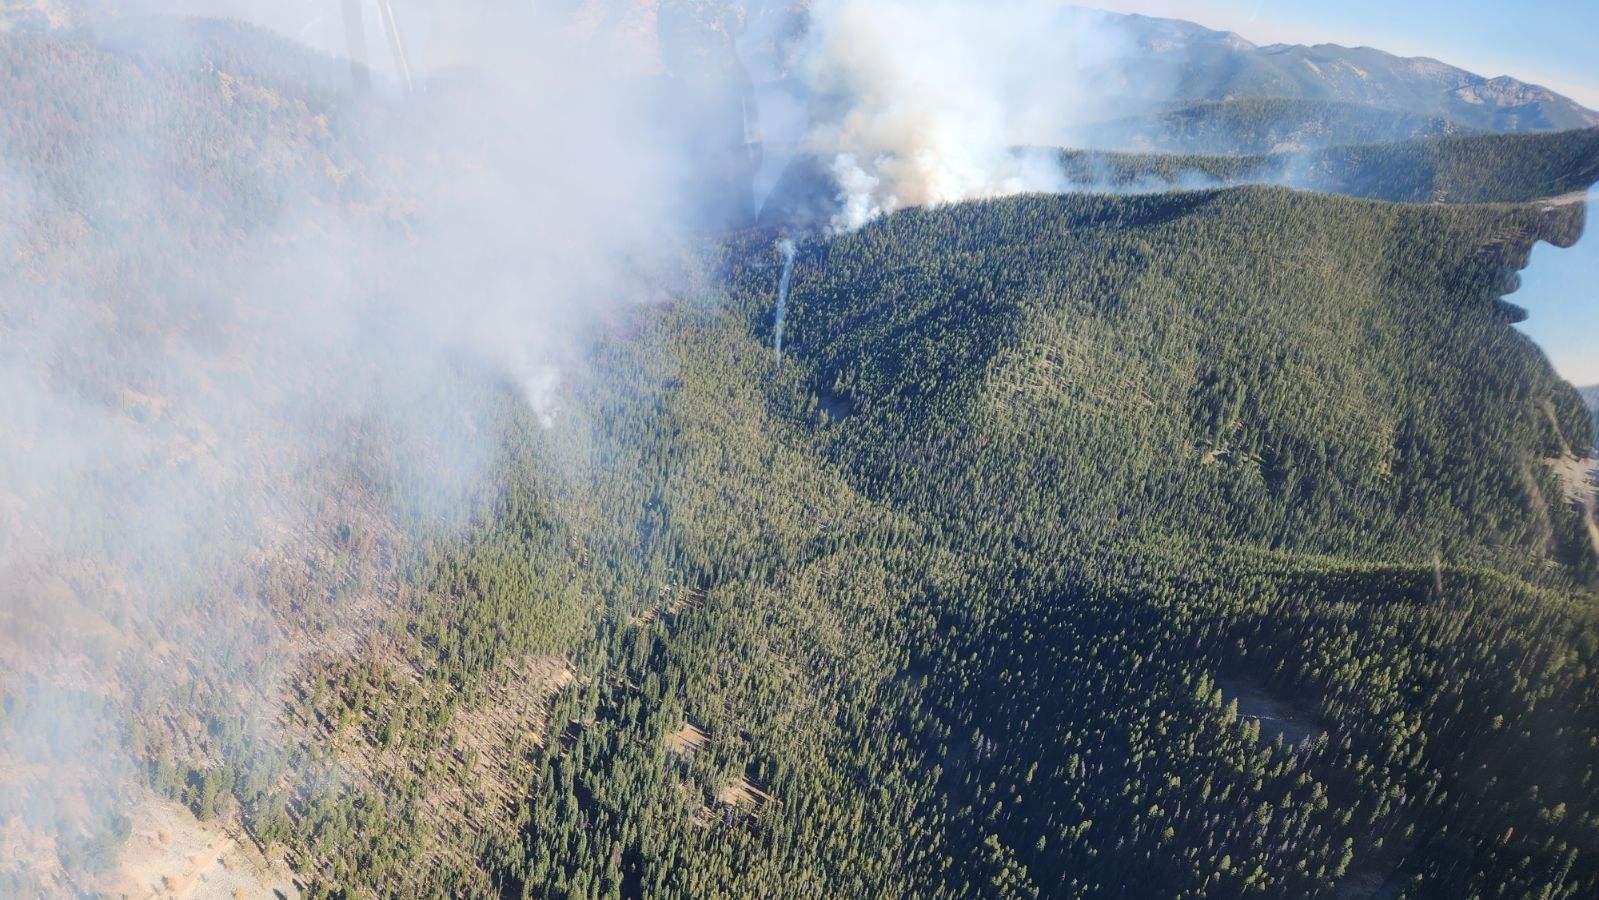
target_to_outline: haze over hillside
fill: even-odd
[[[1599,166],[1594,114],[1545,91],[1363,49],[1262,47],[1186,23],[1084,12],[1040,2],[619,0],[506,7],[435,37],[424,7],[366,3],[367,66],[343,57],[342,5],[327,3],[332,47],[296,41],[297,4],[150,2],[132,17],[98,2],[0,2],[0,413],[0,896],[647,896],[1322,897],[1599,896],[1599,498],[1593,480],[1599,389],[1576,390],[1515,327],[1526,313],[1507,297],[1537,244],[1576,241]],[[410,86],[386,52],[416,54]]]
[[[802,13],[782,4],[761,5],[751,15],[742,45],[764,63],[751,70],[766,146],[762,191],[798,177],[805,192],[837,193],[835,209],[819,211],[808,196],[809,217],[849,227],[903,206],[1080,186],[1042,148],[1224,155],[1269,155],[1480,133],[1524,133],[1593,127],[1599,115],[1551,92],[1505,79],[1488,79],[1432,60],[1404,59],[1365,48],[1256,46],[1238,37],[1184,22],[1015,0],[983,6],[954,2],[914,4],[898,0],[836,0]]]

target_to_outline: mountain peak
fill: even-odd
[[[1501,75],[1455,89],[1453,95],[1468,103],[1502,107],[1513,107],[1556,103],[1563,99],[1550,89]],[[1590,110],[1583,109],[1592,124],[1599,124],[1599,115]]]
[[[1090,9],[1112,21],[1123,19],[1133,24],[1139,31],[1139,43],[1147,49],[1156,50],[1171,49],[1196,40],[1220,44],[1238,51],[1252,51],[1260,48],[1235,32],[1214,29],[1191,21],[1135,14],[1122,14]]]
[[[1176,101],[1192,103],[1241,98],[1333,101],[1445,119],[1462,128],[1491,131],[1535,131],[1580,128],[1599,124],[1599,114],[1550,89],[1507,76],[1487,77],[1430,57],[1405,57],[1367,46],[1282,43],[1256,45],[1235,34],[1186,22],[1105,12],[1103,21],[1120,27],[1143,56],[1128,62],[1134,73],[1152,65],[1165,70],[1165,83],[1178,85]]]

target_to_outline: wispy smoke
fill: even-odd
[[[779,241],[776,245],[784,260],[774,317],[774,352],[779,360],[782,356],[787,304],[793,269],[797,253],[797,248],[793,241],[785,238]]]
[[[395,528],[447,533],[486,485],[499,442],[493,425],[508,389],[549,429],[583,428],[583,412],[564,401],[574,380],[592,377],[585,349],[635,304],[655,302],[680,278],[677,247],[702,224],[685,216],[696,162],[687,140],[710,127],[705,109],[676,103],[657,80],[608,64],[588,34],[561,16],[524,17],[529,30],[483,48],[481,70],[423,86],[410,98],[350,94],[346,64],[234,27],[96,21],[92,33],[1,35],[0,96],[36,99],[0,126],[0,488],[0,832],[20,822],[64,845],[135,786],[134,710],[195,709],[196,696],[269,723],[300,648],[284,631],[304,626],[287,607],[337,606],[359,583],[318,567]],[[307,5],[183,3],[186,10],[261,19],[292,35]],[[280,569],[297,573],[288,590],[263,587]]]
[[[943,0],[823,0],[813,9],[802,69],[814,93],[813,123],[805,149],[826,162],[842,194],[832,228],[848,230],[898,208],[1066,188],[1066,181],[1053,152],[1017,150],[1023,147],[1056,147],[1071,144],[1080,126],[1102,116],[1113,99],[1096,90],[1092,72],[1124,52],[1126,40],[1099,14],[1043,0],[998,0],[992,3]]]

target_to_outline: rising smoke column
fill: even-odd
[[[780,360],[782,356],[787,303],[790,287],[792,272],[797,253],[797,247],[792,240],[786,238],[779,241],[775,247],[784,255],[784,265],[780,281],[774,320],[774,350],[776,357]]]
[[[801,67],[812,92],[813,117],[803,150],[817,158],[838,187],[838,209],[829,226],[845,232],[898,209],[1031,192],[1057,192],[1069,187],[1053,148],[1070,144],[1087,123],[1115,112],[1095,88],[1094,70],[1120,55],[1128,40],[1101,14],[1042,0],[821,0],[813,9]]]

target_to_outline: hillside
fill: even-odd
[[[1493,754],[1457,716],[1475,701],[1444,699],[1426,672],[1493,649],[1439,646],[1408,688],[1394,683],[1388,713],[1415,723],[1439,756],[1396,738],[1355,737],[1365,667],[1396,665],[1383,649],[1350,651],[1332,632],[1388,620],[1396,635],[1418,635],[1466,614],[1457,601],[1503,610],[1542,607],[1485,566],[1542,582],[1542,564],[1523,565],[1522,554],[1565,560],[1591,580],[1595,566],[1580,525],[1541,463],[1555,446],[1591,447],[1593,432],[1574,395],[1512,331],[1496,306],[1498,268],[1526,249],[1478,253],[1535,212],[1404,208],[1253,190],[1143,199],[1031,198],[902,215],[802,252],[788,319],[793,372],[844,419],[817,412],[829,450],[869,495],[909,510],[971,565],[991,553],[995,569],[972,579],[969,600],[940,594],[937,637],[919,638],[957,656],[912,670],[951,673],[949,733],[973,732],[975,760],[983,758],[981,735],[1010,734],[993,761],[959,775],[976,809],[1000,802],[997,829],[1044,893],[1075,890],[1063,879],[1157,868],[1133,893],[1188,889],[1230,894],[1227,877],[1262,879],[1269,894],[1304,895],[1326,881],[1298,881],[1291,872],[1357,874],[1448,894],[1478,883],[1515,894],[1534,888],[1503,872],[1452,870],[1443,860],[1489,850],[1507,828],[1418,839],[1417,811],[1371,811],[1406,847],[1357,849],[1377,832],[1352,835],[1352,862],[1340,869],[1335,836],[1322,862],[1292,853],[1254,873],[1211,872],[1198,860],[1260,856],[1215,842],[1200,796],[1189,793],[1195,764],[1173,762],[1171,710],[1129,723],[1127,684],[1188,684],[1255,708],[1277,704],[1331,747],[1373,739],[1451,782],[1475,778],[1455,760]],[[1153,823],[1121,812],[1109,833],[1070,838],[1074,801],[1096,828],[1115,803],[1097,790],[1147,798],[1167,814]],[[1326,757],[1286,765],[1286,784],[1306,773],[1332,796],[1373,798],[1393,788],[1345,783]],[[1211,658],[1216,670],[1146,675],[1141,667],[1175,665],[1175,659]],[[1286,656],[1275,624],[1305,622],[1305,643]],[[1104,859],[1108,836],[1145,833],[1150,842]],[[1098,559],[1126,591],[1094,601]],[[1487,822],[1473,798],[1446,821]],[[1030,841],[1065,830],[1067,847],[1039,852]],[[1023,741],[1042,755],[1016,751],[1016,723],[1043,730]],[[1085,638],[1107,622],[1114,657]],[[1299,811],[1287,828],[1315,832],[1314,813]],[[1103,748],[1104,735],[1128,729],[1126,750]],[[1086,771],[1115,773],[1102,788],[1073,776]],[[1582,718],[1573,704],[1548,713],[1562,723]],[[1479,377],[1490,369],[1507,373],[1497,387]],[[1232,576],[1251,585],[1227,600]],[[1591,622],[1582,600],[1569,613]],[[1230,799],[1253,809],[1265,798]],[[1049,700],[1073,696],[1069,711]]]
[[[472,130],[473,86],[442,81],[405,98],[348,90],[344,67],[248,26],[144,19],[99,34],[17,27],[0,39],[0,330],[0,588],[0,896],[62,896],[300,890],[310,896],[615,897],[1599,896],[1599,554],[1567,461],[1595,455],[1594,397],[1559,379],[1502,297],[1537,241],[1573,241],[1586,211],[1566,198],[1599,180],[1599,129],[1442,137],[1245,156],[1061,151],[1075,182],[1109,190],[903,209],[845,234],[784,233],[794,214],[728,232],[745,135],[724,114],[741,93],[690,65],[727,63],[719,2],[661,8],[688,17],[640,98],[652,111],[683,90],[711,124],[686,145],[708,170],[668,170],[710,208],[681,233],[658,231],[631,176],[637,141],[587,167],[588,143]],[[1255,58],[1293,57],[1187,26],[1154,24],[1150,39]],[[773,353],[781,236],[796,240],[782,354]],[[834,199],[800,164],[789,197]],[[589,245],[634,227],[646,242]],[[584,279],[616,258],[629,277]]]
[[[792,352],[776,367],[765,341],[780,262],[761,233],[730,245],[726,311],[687,304],[644,314],[638,339],[609,345],[601,357],[620,377],[585,389],[604,462],[564,488],[529,462],[556,449],[531,429],[512,440],[504,501],[465,547],[447,551],[427,583],[451,617],[413,626],[468,692],[528,648],[562,647],[579,675],[560,691],[529,759],[514,829],[475,857],[500,890],[569,893],[985,894],[1011,896],[1177,892],[1314,896],[1359,889],[1515,893],[1599,884],[1576,811],[1595,803],[1581,776],[1593,754],[1591,728],[1594,555],[1544,458],[1594,441],[1577,396],[1509,326],[1496,292],[1533,237],[1561,225],[1535,207],[1404,207],[1256,188],[1171,197],[1037,197],[898,214],[859,233],[802,249],[791,304]],[[348,792],[295,831],[332,884],[394,885],[398,848],[447,837],[413,825],[399,793]],[[392,711],[383,691],[338,687],[322,702],[353,744],[379,747]],[[559,636],[561,583],[602,613],[593,633]]]
[[[1523,265],[1533,237],[1566,241],[1582,214],[1579,207],[1402,207],[1253,189],[1129,198],[1029,199],[908,216],[820,246],[797,269],[787,327],[797,355],[816,358],[818,384],[843,395],[854,411],[846,435],[860,429],[861,451],[885,442],[929,440],[923,420],[905,417],[924,404],[953,419],[944,426],[983,434],[987,446],[1014,429],[1046,430],[1076,390],[1091,398],[1198,404],[1187,413],[1155,418],[1171,431],[1165,441],[1220,460],[1244,446],[1249,462],[1229,476],[1271,483],[1301,467],[1300,454],[1345,443],[1354,435],[1405,437],[1397,446],[1374,445],[1346,461],[1365,490],[1343,481],[1333,492],[1344,500],[1403,494],[1392,468],[1404,443],[1469,427],[1486,429],[1472,447],[1501,443],[1490,434],[1520,429],[1497,416],[1531,415],[1526,424],[1561,422],[1560,429],[1517,451],[1539,459],[1561,444],[1579,450],[1592,444],[1578,395],[1543,368],[1532,348],[1506,326],[1510,316],[1499,298],[1507,273]],[[1492,415],[1426,425],[1412,418],[1426,405],[1376,391],[1372,378],[1396,392],[1404,372],[1430,351],[1455,371],[1506,370],[1505,398],[1526,398],[1535,377],[1549,394],[1551,420],[1533,406],[1517,414],[1517,400]],[[937,278],[920,277],[903,265],[866,265],[840,252],[869,257],[908,241],[949,262]],[[1421,290],[1410,271],[1420,261],[1448,275],[1453,307],[1421,307],[1394,292]],[[1324,409],[1326,434],[1265,431],[1233,433],[1240,410],[1251,409],[1302,430]],[[1469,456],[1471,502],[1489,502],[1482,478],[1519,480],[1512,465]],[[1242,372],[1269,357],[1258,384],[1215,369],[1211,355],[1224,347]],[[1373,355],[1369,316],[1381,316],[1394,337],[1390,365]],[[1161,362],[1144,383],[1126,381],[1142,370],[1126,349],[1159,338],[1142,351]],[[853,272],[905,271],[883,284],[853,285]],[[1113,434],[1155,427],[1141,417],[1102,424]],[[1198,407],[1224,399],[1240,408],[1212,419]],[[1017,280],[996,291],[985,258]],[[1442,533],[1465,534],[1473,529],[1464,510]],[[1077,382],[1091,371],[1115,380],[1098,388]],[[1270,539],[1325,531],[1306,522]],[[1066,478],[1069,484],[1107,485],[1120,478]],[[1080,444],[1089,432],[1087,423],[1062,427]],[[922,333],[924,315],[942,330],[935,342]],[[1219,519],[1265,523],[1256,510]],[[1057,333],[1069,321],[1068,332],[1094,333],[1093,342]],[[1059,381],[1066,394],[1031,395]],[[1215,511],[1224,501],[1214,496],[1194,506]],[[1295,257],[1292,266],[1267,261],[1277,252]],[[1440,466],[1443,458],[1417,445],[1413,450]],[[936,480],[924,471],[915,478],[936,492]],[[983,305],[964,309],[960,297],[983,298]],[[1155,337],[1139,334],[1151,322],[1163,323]],[[1447,506],[1427,501],[1428,514],[1445,514]],[[1116,278],[1095,277],[1099,266],[1117,270]],[[1320,383],[1324,400],[1300,393]],[[1002,425],[1012,407],[1020,418],[1014,427]],[[991,394],[1002,388],[1019,391],[1016,399]],[[1125,452],[1099,454],[1128,465]],[[1170,488],[1164,514],[1177,513]],[[1319,504],[1293,503],[1299,516]],[[807,262],[826,280],[811,283]],[[1062,306],[1062,290],[1082,299]],[[1280,332],[1255,334],[1275,321]],[[1120,362],[1091,355],[1115,351]],[[1197,256],[1176,248],[1207,247]]]
[[[505,611],[530,608],[502,572],[521,534],[554,526],[603,567],[562,576],[603,583],[609,625],[569,646],[583,673],[556,701],[514,840],[490,845],[493,880],[554,890],[779,891],[1041,894],[1179,889],[1300,895],[1371,882],[1453,894],[1474,885],[1516,893],[1599,878],[1563,862],[1586,838],[1548,808],[1589,808],[1586,787],[1568,780],[1592,751],[1581,713],[1593,684],[1561,660],[1592,647],[1592,605],[1571,579],[1592,579],[1595,562],[1543,461],[1557,444],[1592,446],[1593,432],[1574,395],[1511,330],[1494,302],[1503,270],[1551,220],[1535,208],[1405,208],[1256,189],[1174,198],[1033,198],[905,214],[802,253],[792,300],[793,356],[777,371],[762,344],[777,267],[761,237],[734,249],[732,316],[687,307],[650,317],[646,340],[606,352],[629,378],[584,399],[623,451],[570,493],[527,485],[441,583],[490,585],[439,646],[483,647],[450,664],[471,685],[524,644],[499,632]],[[383,858],[407,819],[383,815],[354,832],[313,831],[319,859]],[[354,734],[375,742],[386,715],[381,696],[354,704]],[[1544,671],[1537,693],[1502,694],[1510,666]],[[1254,254],[1188,252],[1229,240],[1255,246]],[[1514,780],[1486,793],[1477,788],[1480,765]],[[1212,824],[1242,807],[1252,816],[1219,835]],[[324,869],[363,884],[371,870]],[[1476,357],[1517,361],[1478,371]]]

